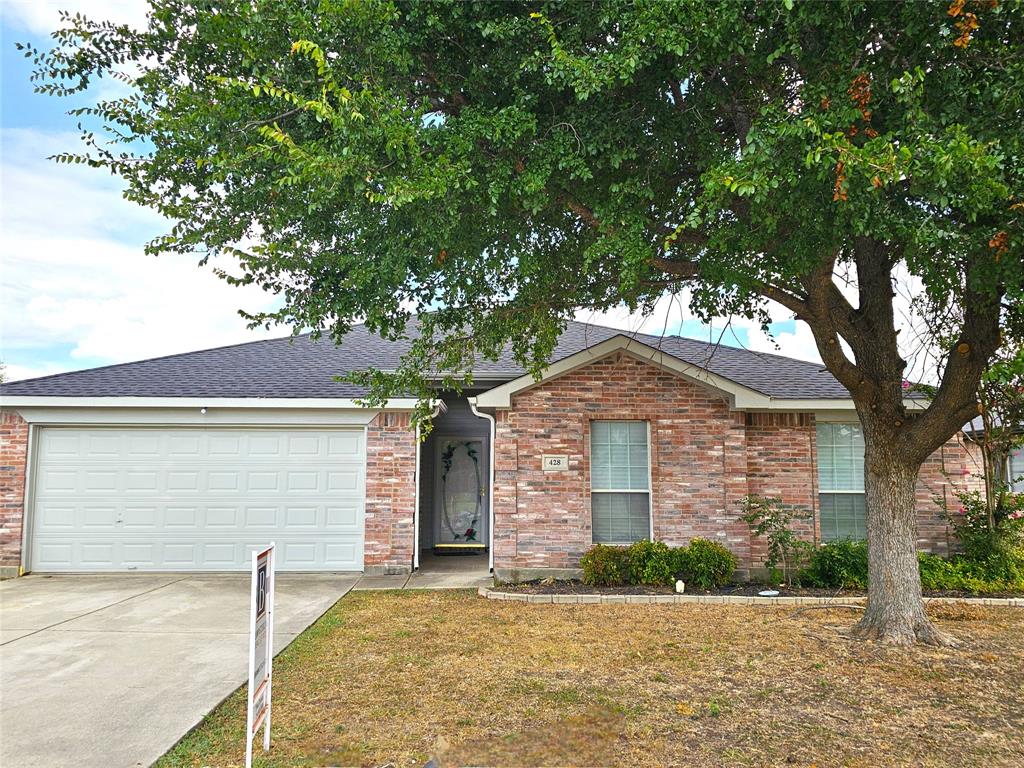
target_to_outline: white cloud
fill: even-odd
[[[256,289],[234,289],[215,277],[209,269],[198,269],[193,258],[178,256],[148,257],[139,248],[126,246],[107,240],[37,236],[30,239],[4,237],[4,336],[5,356],[47,347],[72,343],[70,367],[78,360],[121,362],[257,339],[267,335],[248,331],[235,309],[268,309],[274,298]]]
[[[62,232],[105,237],[142,231],[154,234],[161,231],[165,223],[156,213],[123,200],[121,182],[106,171],[81,165],[55,163],[46,158],[59,153],[80,151],[83,146],[77,133],[8,128],[0,131],[0,146],[2,150],[2,222],[4,235],[52,234],[56,225]]]
[[[0,0],[0,8],[6,22],[38,35],[47,35],[61,26],[59,12],[63,10],[73,13],[81,13],[88,18],[99,20],[108,20],[140,28],[145,27],[148,3],[143,0]]]
[[[0,257],[4,264],[0,280],[0,336],[9,380],[102,364],[114,363],[282,335],[286,330],[250,332],[236,309],[260,310],[272,307],[275,298],[255,287],[234,288],[216,277],[209,268],[198,269],[196,256],[167,255],[157,258],[143,254],[144,242],[165,229],[166,223],[153,213],[122,199],[117,180],[100,171],[79,166],[57,165],[44,159],[47,154],[74,146],[75,136],[28,130],[5,130],[0,135],[4,152],[0,169]]]

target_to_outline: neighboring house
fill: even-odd
[[[509,357],[477,364],[474,389],[461,398],[439,391],[433,432],[422,442],[410,428],[411,399],[393,399],[381,410],[359,407],[361,389],[335,378],[355,369],[395,369],[409,342],[381,340],[359,326],[338,346],[304,336],[238,345],[4,384],[0,433],[0,563],[7,571],[244,570],[250,549],[273,539],[280,547],[280,568],[291,570],[402,572],[419,566],[420,551],[447,545],[486,547],[495,572],[501,578],[564,574],[577,568],[581,554],[595,542],[625,543],[650,536],[676,546],[700,535],[724,543],[748,570],[762,562],[764,549],[738,517],[745,494],[775,496],[812,514],[803,532],[817,540],[864,536],[863,441],[852,402],[843,387],[820,365],[681,338],[631,334],[598,326],[570,322],[541,381],[527,374]],[[938,502],[968,471],[966,452],[955,438],[926,462],[919,479],[919,548],[946,552],[949,533]]]

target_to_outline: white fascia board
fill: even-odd
[[[271,408],[253,409],[209,408],[203,414],[199,408],[73,408],[51,407],[19,407],[14,409],[25,421],[34,426],[88,426],[105,427],[109,426],[200,427],[225,427],[238,426],[261,427],[342,427],[349,426],[364,427],[380,412],[372,409],[275,409]]]
[[[195,409],[204,408],[263,409],[324,409],[337,410],[341,409],[374,410],[412,410],[417,402],[415,398],[397,398],[388,400],[383,408],[369,409],[348,398],[211,398],[195,397],[64,397],[42,396],[4,396],[0,401],[0,407],[18,408],[25,407],[100,408],[174,408]]]
[[[0,406],[15,411],[26,421],[34,425],[155,426],[245,426],[284,427],[325,426],[366,426],[382,409],[363,407],[350,400],[327,399],[129,398],[70,398],[21,396],[4,398]],[[388,400],[387,409],[409,411],[415,406],[415,398]]]
[[[768,408],[748,408],[744,410],[755,411],[813,412],[820,418],[826,417],[830,414],[842,413],[846,418],[851,416],[856,420],[856,407],[852,399],[846,398],[799,399],[771,398]],[[922,411],[927,407],[928,402],[917,399],[904,399],[904,405],[908,411]]]
[[[539,380],[532,375],[527,374],[478,395],[477,400],[478,407],[493,408],[510,408],[512,395],[535,386],[602,359],[618,351],[623,351],[640,360],[673,373],[692,382],[712,388],[726,395],[734,409],[767,409],[771,407],[771,398],[764,394],[717,375],[703,368],[690,364],[635,339],[622,335],[618,335],[554,363],[542,371]]]

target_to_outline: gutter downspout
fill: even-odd
[[[421,493],[420,489],[421,473],[421,450],[422,444],[420,427],[417,425],[415,436],[416,443],[415,470],[414,482],[415,486],[414,503],[413,557],[412,571],[417,571],[420,566],[420,548],[419,543],[420,521],[420,507]],[[431,420],[448,409],[442,401],[438,401],[431,413]]]
[[[494,520],[493,490],[495,473],[494,466],[496,423],[494,415],[478,411],[476,404],[477,397],[469,397],[467,401],[473,414],[478,417],[488,419],[490,426],[489,463],[488,498],[488,559],[489,572],[494,573],[494,550],[493,546]]]

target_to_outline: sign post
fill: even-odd
[[[246,751],[245,767],[252,768],[252,740],[263,726],[263,751],[268,751],[270,746],[273,634],[275,548],[272,542],[265,550],[252,553],[252,567],[248,689],[247,704]]]

